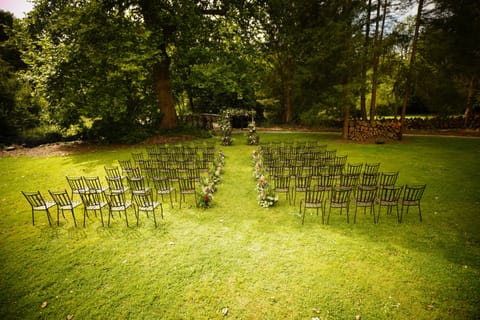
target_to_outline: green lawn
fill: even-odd
[[[140,226],[127,228],[123,219],[115,218],[110,228],[103,228],[99,219],[91,215],[86,227],[75,228],[71,216],[61,220],[61,227],[49,227],[45,214],[38,213],[35,227],[31,224],[30,208],[19,190],[39,190],[46,194],[48,189],[67,188],[66,175],[98,175],[104,180],[104,165],[115,164],[117,159],[130,158],[130,152],[145,150],[143,146],[63,156],[0,158],[0,318],[5,319],[64,319],[70,314],[79,319],[354,319],[358,314],[364,319],[479,319],[480,312],[480,138],[406,137],[401,143],[380,145],[363,145],[342,142],[336,134],[294,133],[260,133],[260,142],[279,140],[323,141],[338,154],[347,154],[350,162],[381,162],[381,171],[400,171],[398,183],[427,183],[422,205],[424,222],[420,223],[414,207],[399,225],[395,216],[382,213],[379,224],[374,225],[372,216],[360,214],[356,224],[346,222],[346,217],[333,210],[329,225],[322,225],[321,218],[309,212],[302,227],[298,207],[287,205],[283,196],[276,207],[265,209],[257,204],[251,157],[254,146],[246,146],[244,135],[236,135],[233,147],[221,147],[226,156],[226,162],[213,207],[206,210],[186,207],[181,209],[164,204],[165,218],[155,230],[152,220],[141,215]],[[83,222],[80,208],[77,217]]]

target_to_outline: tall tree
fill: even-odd
[[[419,36],[420,26],[422,22],[422,13],[425,0],[418,0],[417,11],[415,22],[415,27],[414,36],[412,42],[412,47],[410,55],[410,62],[408,67],[407,76],[401,114],[401,127],[403,131],[405,122],[406,112],[407,107],[410,96],[410,91],[413,84],[413,73],[416,56],[417,46]]]
[[[426,38],[422,54],[427,54],[429,58],[429,62],[435,67],[444,71],[448,76],[451,82],[452,79],[459,84],[460,92],[464,99],[464,111],[465,127],[469,127],[472,123],[474,106],[479,103],[478,88],[480,77],[480,33],[477,31],[480,30],[480,2],[473,0],[463,0],[459,1],[445,0],[435,0],[433,9],[428,17],[428,23],[425,30]]]
[[[365,22],[365,38],[363,46],[362,66],[361,77],[360,100],[360,113],[363,120],[367,120],[366,103],[367,81],[367,72],[369,64],[368,60],[370,49],[370,30],[371,16],[372,0],[368,0],[368,3],[366,7]]]

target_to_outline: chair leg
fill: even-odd
[[[419,213],[419,217],[421,223],[422,221],[422,217],[420,203],[418,205]]]
[[[73,208],[72,211],[71,209],[72,215],[74,222],[75,227],[77,227],[76,219],[75,216]]]
[[[102,225],[103,228],[104,226],[104,222],[103,213],[102,209],[100,209],[100,213]]]

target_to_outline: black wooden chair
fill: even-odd
[[[126,201],[125,194],[123,193],[110,193],[108,196],[108,201],[107,201],[109,209],[108,226],[110,226],[110,218],[114,216],[113,215],[114,212],[118,212],[121,218],[121,213],[124,212],[127,228],[129,225],[127,212],[129,208],[133,206],[133,203],[129,201]],[[136,217],[137,221],[137,226],[138,224],[138,213],[134,209],[134,213]]]
[[[66,210],[71,212],[74,222],[76,228],[77,226],[74,210],[83,203],[80,201],[75,201],[70,197],[69,196],[67,190],[62,190],[60,191],[49,191],[50,194],[57,207],[57,225],[59,225],[59,214],[61,210],[63,216],[65,217],[64,212]]]
[[[315,187],[311,188],[308,188],[305,192],[304,198],[300,200],[300,213],[302,216],[302,226],[304,223],[307,208],[312,208],[316,209],[317,217],[319,209],[321,209],[322,217],[322,224],[324,224],[325,211],[325,207],[326,199],[328,195],[329,189],[325,188],[320,188]],[[302,212],[302,206],[303,208],[303,215]]]
[[[290,205],[291,202],[290,197],[290,175],[284,174],[280,174],[278,175],[274,175],[273,178],[273,187],[275,192],[278,193],[285,193],[286,197],[286,199]]]
[[[426,188],[426,184],[421,185],[406,185],[404,189],[404,193],[401,202],[401,212],[399,221],[401,222],[403,218],[403,210],[405,206],[407,208],[406,212],[408,215],[408,210],[410,206],[414,206],[418,207],[419,215],[420,222],[422,222],[422,218],[421,209],[420,203],[423,195]]]
[[[182,203],[182,202],[186,202],[186,195],[193,195],[193,196],[195,200],[196,194],[196,183],[195,179],[190,178],[186,177],[180,177],[179,180],[179,186],[180,198],[179,205],[181,209]]]
[[[162,198],[162,203],[164,200],[164,196],[168,194],[170,199],[171,206],[173,209],[173,205],[172,192],[175,196],[175,201],[177,201],[177,197],[176,188],[172,186],[171,182],[169,178],[165,176],[162,177],[158,176],[154,176],[153,178],[153,182],[156,193],[156,200],[158,200],[158,196],[159,194]]]
[[[140,211],[146,212],[147,218],[149,217],[148,213],[151,212],[153,216],[155,228],[157,228],[157,223],[155,211],[159,206],[162,219],[163,219],[163,208],[161,203],[157,201],[154,201],[152,196],[150,192],[146,194],[135,194],[134,196],[134,200],[136,205],[137,215],[137,225],[138,227],[139,219],[139,215]]]
[[[104,198],[102,193],[90,192],[88,192],[81,194],[81,196],[84,208],[84,228],[86,225],[86,218],[88,215],[88,211],[93,211],[96,217],[97,215],[97,211],[101,212],[100,213],[102,225],[104,227],[103,208],[108,205]]]
[[[87,192],[89,190],[88,189],[82,177],[80,176],[67,176],[66,179],[71,189],[71,196],[72,200],[75,194],[80,195]]]
[[[377,188],[376,186],[367,186],[359,185],[355,191],[354,196],[352,200],[355,205],[354,219],[354,223],[356,223],[357,211],[358,207],[364,207],[364,216],[366,213],[366,209],[370,207],[370,216],[374,211],[374,207]],[[375,221],[375,213],[374,215],[374,223]]]
[[[349,221],[349,213],[350,199],[352,188],[336,186],[331,189],[330,198],[328,199],[329,207],[329,212],[327,220],[327,224],[329,223],[330,215],[332,208],[339,208],[342,215],[343,209],[346,209],[347,217],[347,224]]]
[[[399,200],[403,190],[403,186],[385,186],[379,188],[376,199],[376,202],[379,206],[378,212],[376,221],[374,218],[375,223],[379,222],[379,219],[382,206],[387,207],[387,213],[390,214],[394,206],[397,212],[397,217],[399,224],[401,221],[398,208]]]
[[[45,211],[48,219],[49,225],[52,226],[51,219],[51,215],[49,209],[57,204],[54,203],[56,202],[50,201],[45,201],[43,197],[39,191],[32,192],[28,192],[22,191],[22,193],[30,205],[31,206],[32,216],[32,224],[35,225],[35,221],[34,212],[37,211]]]

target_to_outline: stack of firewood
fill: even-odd
[[[399,121],[381,121],[383,122],[376,121],[373,125],[368,121],[363,121],[355,120],[349,122],[349,139],[354,141],[363,142],[371,142],[382,143],[388,141],[396,141],[401,140],[402,135]]]

